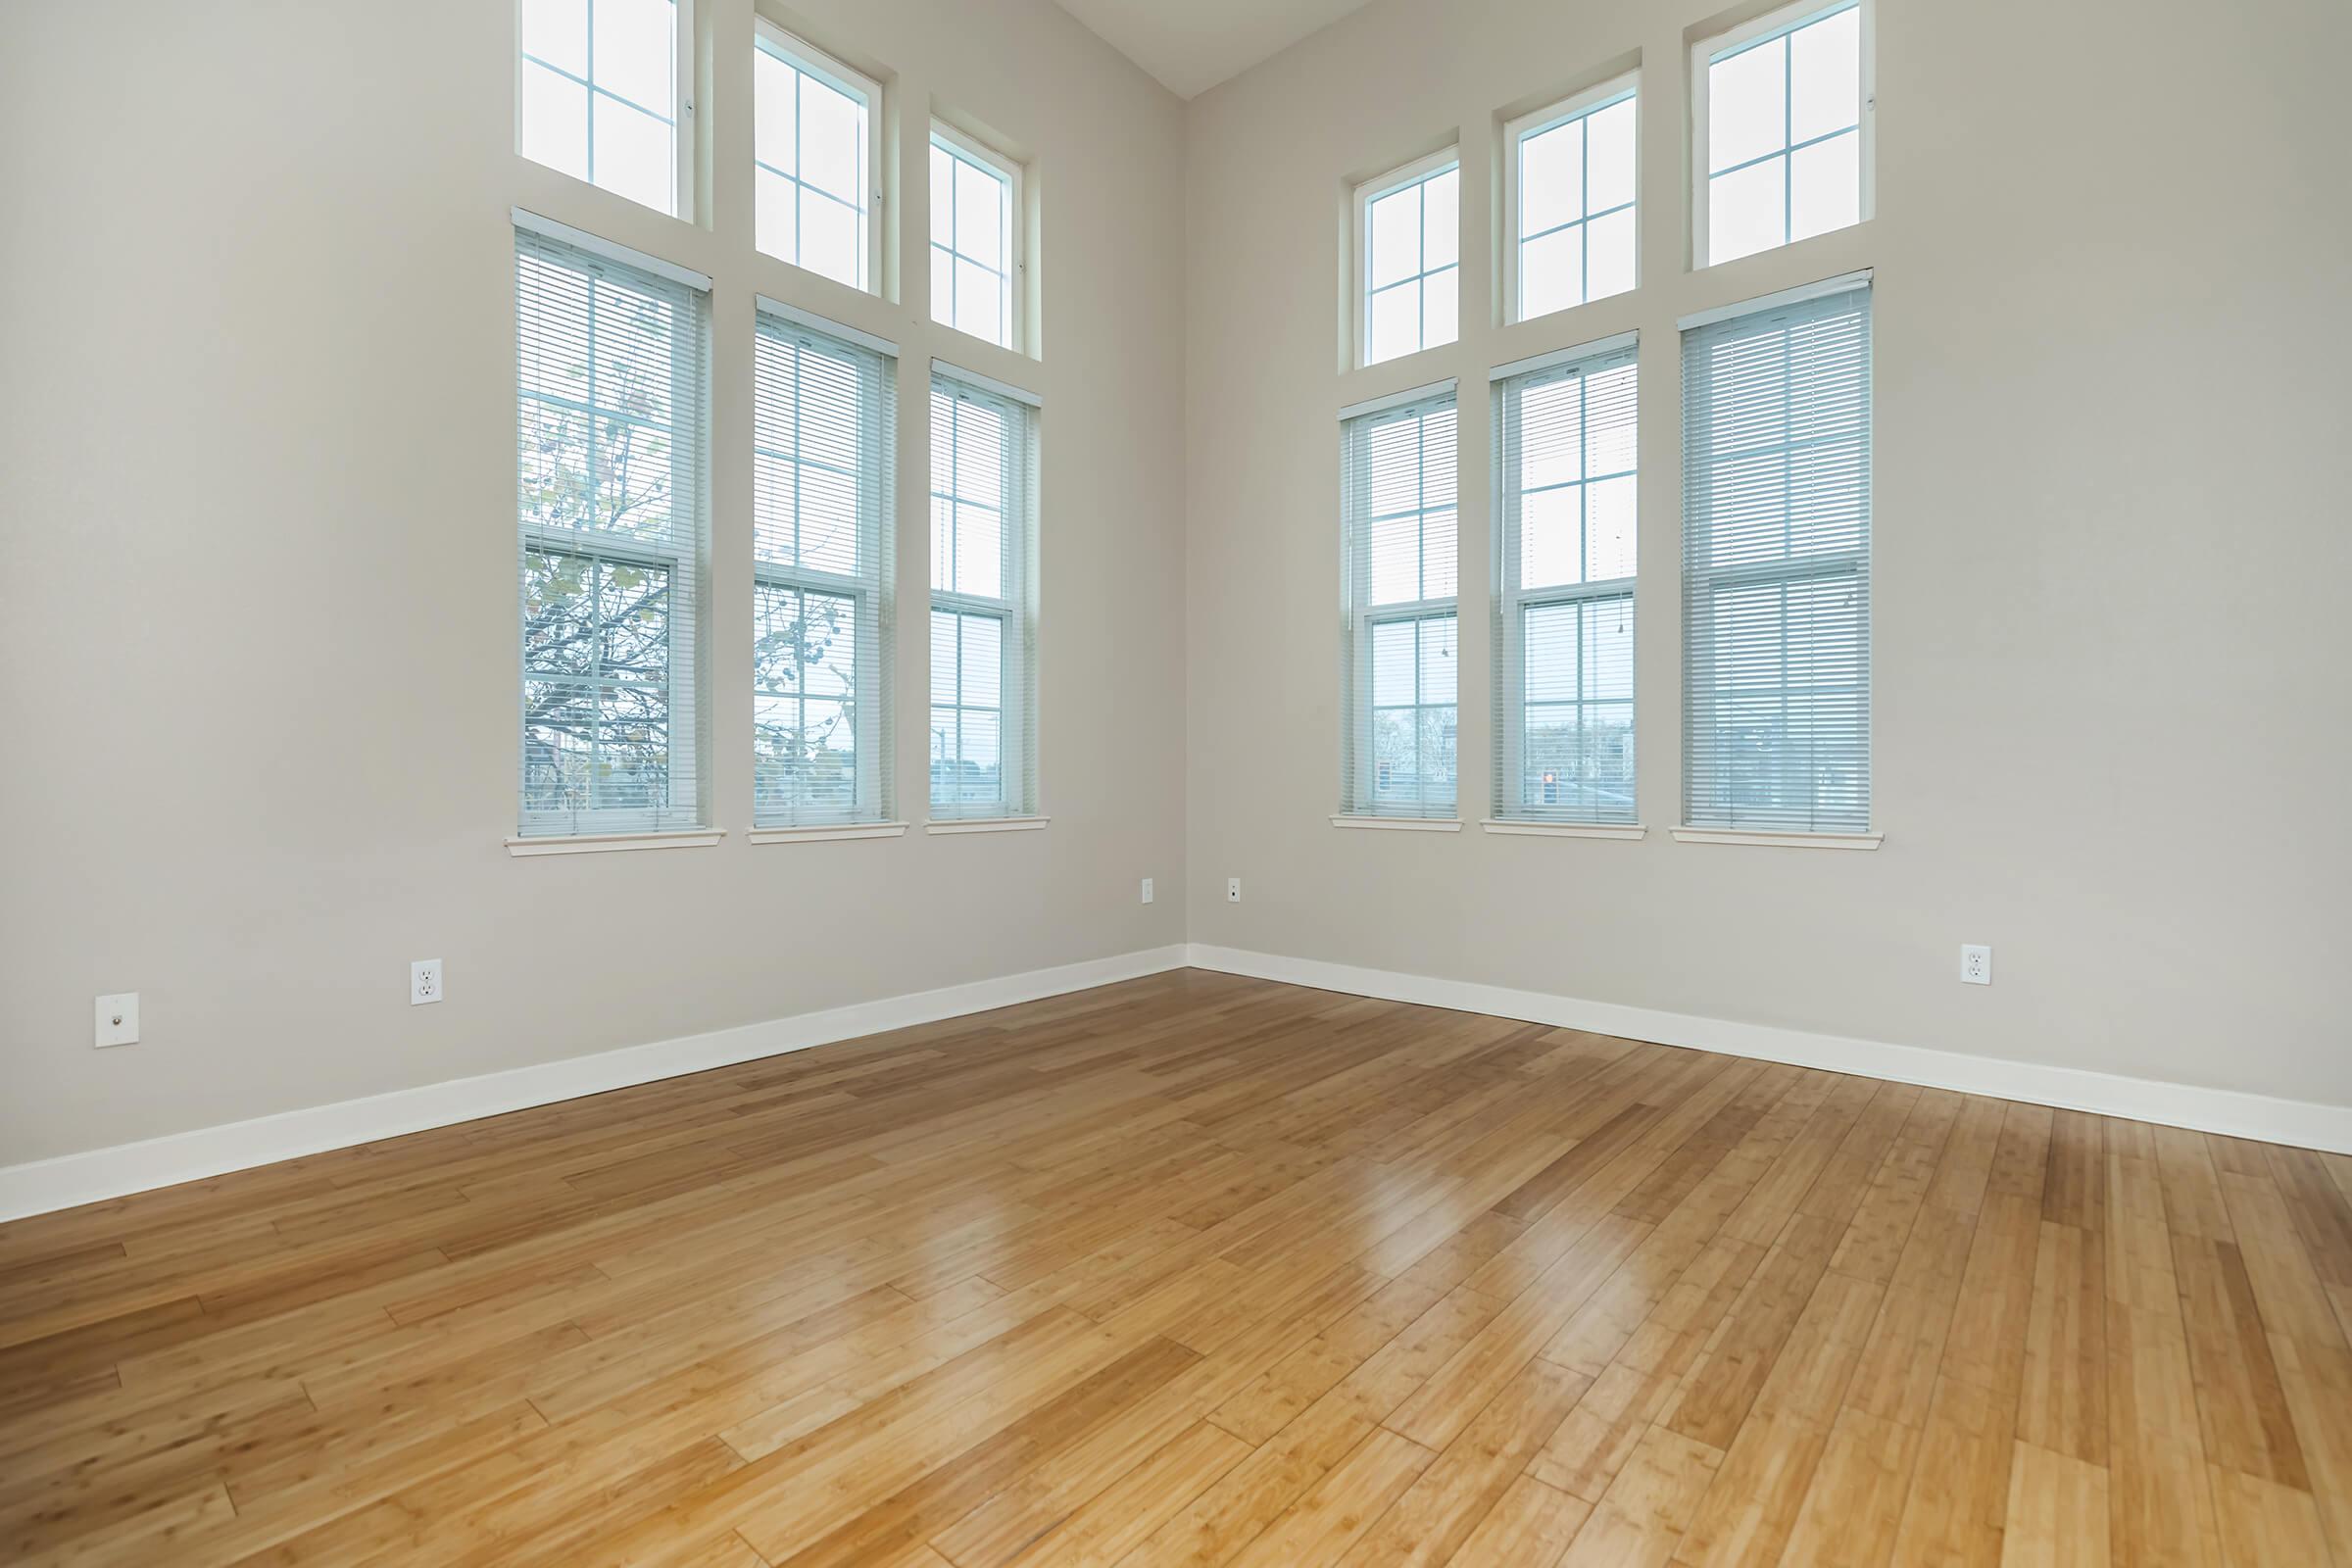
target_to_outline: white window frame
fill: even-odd
[[[1459,554],[1459,403],[1457,383],[1447,380],[1342,411],[1343,496],[1343,602],[1347,612],[1343,710],[1349,733],[1343,739],[1347,765],[1340,818],[1448,819],[1458,814],[1460,796],[1459,729],[1461,709]],[[1425,419],[1443,405],[1455,418],[1455,594],[1372,605],[1370,534],[1380,514],[1349,515],[1345,501],[1371,493],[1370,473],[1356,473],[1351,432],[1356,419],[1388,417]],[[1374,652],[1378,629],[1391,624],[1415,625],[1415,710],[1450,707],[1456,715],[1455,769],[1450,792],[1443,801],[1431,801],[1423,789],[1408,804],[1396,797],[1384,798],[1378,782]],[[1422,702],[1421,624],[1449,621],[1454,629],[1456,690],[1451,703]],[[1430,507],[1425,480],[1416,486],[1414,514],[1424,530]],[[1426,545],[1420,545],[1416,572],[1427,571]]]
[[[1692,250],[1690,264],[1694,271],[1715,265],[1731,265],[1787,248],[1790,241],[1719,264],[1710,263],[1709,220],[1711,204],[1709,67],[1718,61],[1849,9],[1859,10],[1857,159],[1858,208],[1855,226],[1871,221],[1875,214],[1875,0],[1835,0],[1829,4],[1802,0],[1796,5],[1777,9],[1742,25],[1694,44],[1690,52],[1690,86],[1692,121],[1691,159]],[[1774,157],[1789,158],[1796,149],[1786,144]]]
[[[804,74],[809,75],[863,103],[865,113],[859,151],[865,209],[859,228],[858,281],[847,285],[866,294],[880,294],[880,265],[884,252],[883,220],[885,198],[877,150],[879,127],[884,110],[881,84],[763,18],[755,16],[755,46]],[[790,173],[759,162],[755,136],[754,165],[789,181],[796,194],[804,185],[797,169]],[[759,254],[809,272],[796,258],[781,258],[760,249]],[[796,105],[796,160],[802,142]],[[757,193],[755,189],[755,247],[757,251]],[[839,200],[821,188],[816,194],[827,199]],[[798,249],[800,228],[796,210],[795,234]]]
[[[1460,147],[1456,143],[1358,185],[1352,196],[1353,296],[1353,365],[1359,368],[1369,367],[1369,321],[1372,282],[1368,209],[1374,202],[1460,167]],[[1456,261],[1449,267],[1457,275],[1455,335],[1447,344],[1460,341],[1460,297],[1458,281],[1462,268],[1457,205]],[[1422,315],[1422,342],[1413,350],[1378,363],[1390,365],[1446,344],[1429,344],[1426,311]],[[1425,270],[1384,287],[1381,292],[1409,285],[1420,287],[1435,270]],[[1426,264],[1426,216],[1422,236],[1424,260]]]
[[[1695,423],[1690,412],[1691,378],[1686,373],[1682,432],[1682,775],[1677,839],[1695,842],[1740,842],[1875,849],[1882,835],[1877,831],[1875,600],[1875,472],[1869,458],[1875,423],[1875,322],[1863,328],[1871,342],[1862,359],[1863,406],[1860,542],[1852,549],[1718,567],[1706,558],[1692,532],[1692,495],[1702,469],[1692,451]],[[1810,587],[1841,578],[1852,579],[1861,595],[1859,675],[1865,806],[1862,825],[1742,821],[1705,807],[1692,792],[1700,710],[1714,691],[1705,674],[1707,605],[1724,589]],[[1857,292],[1864,294],[1863,318],[1868,323],[1876,307],[1871,272],[1844,275],[1681,319],[1678,357],[1688,354],[1690,333],[1727,321],[1767,322],[1781,313],[1798,311],[1821,299]],[[1785,435],[1780,450],[1792,450]]]
[[[837,573],[808,565],[760,561],[756,549],[752,573],[755,598],[761,587],[849,599],[875,651],[875,668],[866,668],[861,637],[854,647],[855,770],[854,804],[846,814],[800,809],[762,815],[758,805],[756,746],[754,827],[763,828],[880,822],[888,818],[893,802],[892,758],[887,742],[891,722],[893,616],[896,461],[894,419],[874,411],[880,425],[877,507],[859,510],[858,548],[859,559],[877,564],[871,577]],[[896,395],[897,348],[885,341],[761,299],[755,313],[755,367],[759,336],[789,342],[802,333],[881,354],[885,395]],[[808,682],[804,664],[798,697],[805,719]],[[807,460],[766,449],[798,469]],[[752,448],[755,466],[761,451],[756,418]]]
[[[689,222],[695,221],[696,175],[699,168],[696,125],[695,75],[697,45],[695,0],[673,0],[675,12],[673,46],[673,101],[668,119],[673,130],[674,203],[670,216]],[[521,0],[514,0],[515,38],[513,53],[514,122],[512,144],[516,156],[565,177],[573,177],[521,152],[523,83],[526,59],[582,86],[588,93],[590,121],[588,128],[589,184],[624,200],[634,200],[594,181],[594,97],[599,93],[649,115],[655,111],[594,84],[594,0],[585,0],[590,77],[588,81],[535,56],[526,56],[521,44]]]
[[[1553,369],[1587,375],[1597,369],[1634,368],[1639,397],[1639,340],[1633,333],[1494,369],[1492,373],[1496,469],[1492,481],[1494,504],[1494,566],[1495,618],[1493,633],[1497,700],[1497,758],[1494,807],[1495,820],[1620,828],[1639,822],[1640,741],[1638,634],[1629,668],[1632,685],[1626,703],[1634,716],[1636,800],[1623,819],[1597,818],[1567,807],[1527,804],[1519,798],[1526,767],[1526,612],[1564,605],[1598,606],[1622,601],[1638,618],[1640,557],[1638,528],[1634,573],[1622,577],[1529,588],[1521,585],[1520,521],[1514,510],[1522,498],[1519,430],[1501,416],[1505,384],[1524,375]],[[1589,426],[1580,417],[1578,484],[1589,487],[1596,478],[1632,477],[1640,487],[1638,424],[1635,467],[1621,474],[1590,475],[1583,467],[1590,442]],[[1586,699],[1580,691],[1573,704],[1581,710],[1604,699]]]
[[[1599,214],[1589,214],[1545,231],[1544,235],[1575,226],[1589,226],[1592,220],[1626,210],[1634,213],[1635,283],[1628,293],[1640,288],[1642,262],[1640,198],[1642,140],[1641,128],[1640,74],[1639,68],[1506,123],[1504,134],[1503,295],[1508,322],[1542,318],[1522,315],[1522,251],[1529,238],[1520,236],[1524,142],[1629,99],[1635,102],[1635,200]],[[1557,315],[1592,302],[1588,292],[1578,303],[1544,315]],[[1585,186],[1589,196],[1590,158],[1587,154]],[[1590,277],[1589,238],[1585,264]]]
[[[931,122],[928,145],[940,147],[954,156],[991,170],[1004,180],[1004,219],[1005,225],[1006,264],[1004,317],[1006,336],[998,346],[1016,353],[1027,353],[1026,296],[1027,292],[1026,213],[1023,166],[1013,158],[935,118]],[[926,250],[944,250],[950,257],[949,276],[953,287],[956,259],[971,260],[974,266],[986,266],[955,249],[953,232],[944,243],[938,234],[928,234]],[[931,321],[982,342],[990,341],[964,331],[939,314],[939,301],[931,301]]]
[[[528,809],[528,730],[522,696],[533,677],[519,624],[516,651],[517,824],[521,837],[555,839],[708,828],[709,804],[703,792],[702,662],[706,656],[708,580],[703,566],[710,540],[709,454],[710,407],[709,350],[710,279],[660,261],[516,211],[517,243],[525,236],[567,244],[590,254],[683,285],[696,300],[692,350],[683,337],[672,340],[672,382],[695,375],[692,428],[686,428],[673,393],[671,437],[678,448],[692,442],[692,539],[663,542],[621,537],[596,530],[520,522],[517,504],[518,575],[521,553],[538,550],[598,562],[657,566],[670,573],[669,671],[663,689],[669,703],[669,807],[616,808],[581,811]],[[689,584],[683,656],[680,651],[679,582]],[[597,406],[592,395],[584,407],[592,421],[591,452]],[[516,402],[525,397],[517,365]]]
[[[1039,531],[1036,455],[1040,407],[1033,395],[934,360],[930,394],[971,394],[1026,426],[1018,444],[1008,436],[999,512],[1002,550],[1001,596],[991,597],[938,586],[934,561],[926,622],[940,614],[995,619],[1000,623],[998,729],[1000,794],[991,801],[939,801],[931,737],[931,716],[942,707],[982,712],[990,710],[961,702],[960,675],[955,702],[942,704],[936,691],[928,693],[924,710],[925,800],[928,816],[935,821],[989,820],[1030,816],[1043,808],[1031,795],[1039,786],[1030,749],[1034,742],[1037,713],[1035,564]],[[935,465],[927,479],[926,514],[939,499],[956,505],[956,484],[952,474],[944,491]],[[925,672],[937,664],[937,650],[930,649]],[[956,442],[949,440],[950,462],[955,462]],[[933,431],[932,450],[939,450],[939,434]]]

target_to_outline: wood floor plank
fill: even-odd
[[[0,1556],[28,1563],[625,1564],[638,1568],[1080,1568],[1779,1563],[1798,1568],[2079,1563],[2352,1567],[2352,1159],[1567,1030],[1194,971],[1176,971],[0,1225]]]

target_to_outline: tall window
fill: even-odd
[[[932,318],[956,329],[1006,348],[1017,346],[1020,194],[1018,166],[959,133],[934,123],[930,152]]]
[[[1506,132],[1506,205],[1514,237],[1505,256],[1513,319],[1527,319],[1629,290],[1636,285],[1637,103],[1634,78],[1627,77],[1511,123]]]
[[[1869,97],[1863,0],[1841,0],[1826,8],[1811,4],[1773,15],[1695,50],[1696,153],[1700,160],[1695,220],[1703,264],[1720,263],[1859,222],[1867,215]]]
[[[520,673],[520,830],[525,835],[655,830],[703,824],[697,770],[699,579],[705,540],[706,293],[690,284],[520,229],[516,236]]]
[[[1348,418],[1343,426],[1343,554],[1347,617],[1344,635],[1343,812],[1350,814],[1440,817],[1455,814],[1457,627],[1456,402],[1449,383],[1432,395]]]
[[[1459,156],[1451,150],[1360,186],[1356,194],[1356,221],[1361,286],[1358,307],[1363,363],[1369,365],[1455,341],[1458,335],[1459,243]]]
[[[688,217],[684,197],[691,190],[692,135],[682,133],[692,53],[679,42],[691,34],[690,0],[520,0],[516,92],[517,149],[523,156],[670,215]]]
[[[936,818],[1015,816],[1037,811],[1033,564],[1036,542],[1034,411],[1024,404],[947,374],[935,374],[932,387],[931,670],[931,813]]]
[[[871,291],[879,208],[875,200],[871,127],[881,95],[873,82],[760,19],[756,19],[755,80],[755,158],[757,245],[762,252],[860,290]]]
[[[892,808],[888,676],[896,404],[895,362],[879,350],[761,308],[755,346],[754,808],[759,826],[884,820]]]
[[[1861,834],[1870,826],[1871,294],[1866,283],[1693,328],[1684,335],[1685,822],[1693,827]]]
[[[1629,343],[1513,375],[1495,386],[1496,491],[1499,524],[1495,565],[1496,817],[1628,825],[1636,820],[1634,668],[1638,403],[1635,348]]]

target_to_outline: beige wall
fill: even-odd
[[[807,0],[797,14],[816,41],[891,72],[910,210],[922,208],[923,117],[932,101],[990,126],[1036,160],[1049,287],[1042,365],[962,341],[959,361],[1043,393],[1042,833],[750,847],[749,330],[759,290],[903,342],[899,777],[902,815],[923,815],[928,352],[950,338],[928,326],[920,222],[900,232],[906,298],[887,306],[755,257],[749,242],[750,0],[701,0],[718,73],[704,117],[721,173],[710,229],[680,224],[525,164],[512,153],[512,6],[500,0],[0,6],[0,523],[6,530],[1,810],[12,825],[0,901],[0,1164],[1182,940],[1184,913],[1181,734],[1181,105],[1046,0]],[[516,203],[714,276],[711,772],[719,849],[511,860],[502,846],[515,813],[512,206]],[[144,1043],[93,1052],[90,998],[117,989],[144,994]],[[445,959],[448,1003],[407,1006],[408,962]]]
[[[2172,0],[1879,0],[1877,220],[1705,273],[1685,269],[1686,48],[1713,24],[1704,0],[1382,0],[1189,108],[1189,829],[1194,941],[1706,1015],[2326,1102],[2352,1103],[2352,1043],[2341,949],[2352,930],[2352,508],[2342,488],[2352,333],[2342,80],[2352,11],[2335,0],[2267,0],[2223,10]],[[1886,848],[1873,855],[1681,845],[1664,834],[1678,818],[1678,316],[1867,266],[1877,270],[1876,807]],[[1491,800],[1489,367],[1631,327],[1643,334],[1639,687],[1642,844],[1488,837],[1474,826]],[[1463,381],[1461,791],[1470,829],[1459,835],[1337,831],[1338,408],[1451,374]],[[1492,325],[1498,114],[1586,83],[1638,55],[1643,69],[1641,291],[1531,325]],[[1458,134],[1464,159],[1462,343],[1370,370],[1337,375],[1342,188]],[[1982,991],[1955,980],[1960,943],[1996,946],[1996,985]],[[1245,903],[1217,898],[1227,875],[1245,877]]]
[[[2352,14],[2327,0],[2261,0],[2217,31],[2210,7],[1880,0],[1880,218],[1864,227],[1698,275],[1681,267],[1685,28],[1709,23],[1662,0],[1387,0],[1184,109],[1044,0],[806,0],[796,17],[820,43],[888,72],[913,196],[930,103],[991,126],[1037,160],[1047,283],[1043,364],[959,345],[965,363],[1044,393],[1043,833],[749,847],[748,646],[748,436],[751,294],[785,297],[904,342],[899,781],[904,814],[921,816],[926,354],[920,223],[900,231],[902,301],[864,301],[752,255],[746,183],[749,0],[702,0],[720,70],[705,104],[718,180],[711,227],[684,227],[524,164],[511,153],[510,7],[478,0],[0,7],[0,525],[8,530],[0,808],[16,827],[0,885],[0,1164],[1183,940],[2341,1103],[2352,1100],[2339,949],[2352,920],[2346,665],[2352,520],[2339,484],[2352,331],[2337,62],[2352,48]],[[1465,454],[1486,452],[1490,365],[1633,326],[1645,334],[1641,685],[1643,844],[1336,832],[1337,409],[1363,396],[1458,374]],[[711,773],[720,849],[513,861],[500,847],[514,815],[511,204],[705,270],[716,278]],[[1842,855],[1676,845],[1676,317],[1865,265],[1878,270],[1878,797],[1884,851]],[[1494,117],[1639,57],[1644,75],[1643,288],[1550,322],[1492,325]],[[1465,336],[1455,349],[1337,375],[1343,186],[1460,132],[1465,162]],[[1489,796],[1487,479],[1464,463],[1462,796],[1474,819]],[[88,999],[116,988],[144,993],[145,1042],[92,1052]],[[407,1007],[408,960],[446,960],[450,1002]],[[1998,947],[1990,991],[1953,980],[1961,941]]]

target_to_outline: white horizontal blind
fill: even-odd
[[[1350,814],[1449,818],[1456,810],[1457,650],[1457,413],[1451,388],[1434,396],[1348,419],[1343,425],[1343,460],[1342,811]]]
[[[885,820],[892,809],[889,665],[895,522],[896,365],[888,356],[762,311],[757,317],[755,351],[754,810],[759,826]]]
[[[704,825],[698,764],[700,593],[706,540],[707,298],[701,291],[520,229],[516,235],[520,675],[520,831],[526,835],[651,830]]]
[[[1506,379],[1495,386],[1494,454],[1498,524],[1495,557],[1495,813],[1496,818],[1625,824],[1637,821],[1634,677],[1638,399],[1636,350],[1629,346]]]
[[[934,373],[931,402],[932,444],[930,810],[935,819],[1027,815],[1038,811],[1034,581],[1037,520],[1035,412],[1028,406],[944,374]]]
[[[1684,333],[1685,820],[1694,826],[1840,834],[1870,827],[1871,294],[1865,286],[1695,328]]]

